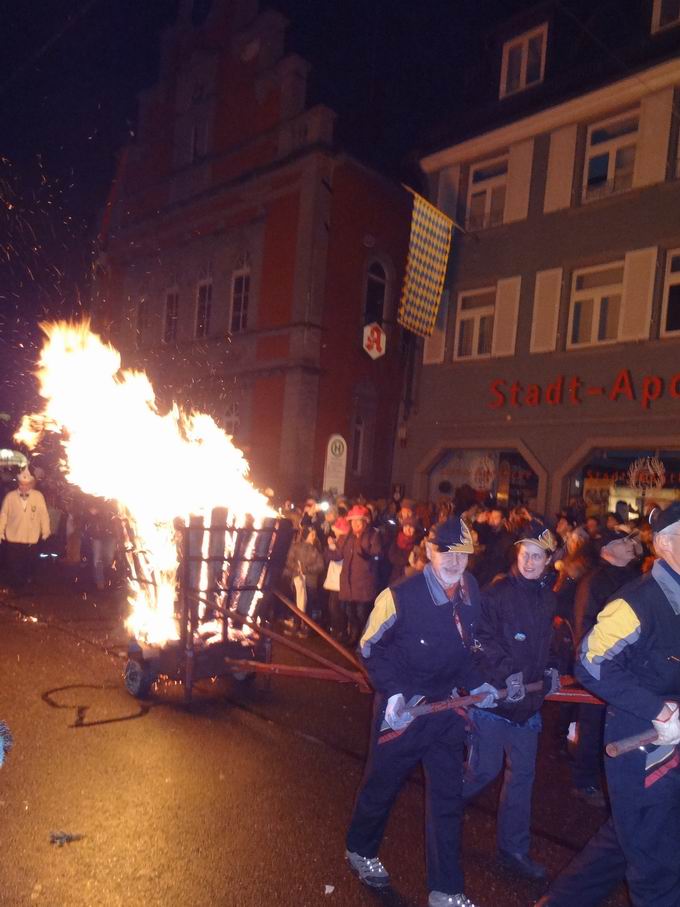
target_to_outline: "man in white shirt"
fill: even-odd
[[[50,521],[44,496],[35,487],[35,479],[26,466],[18,475],[18,488],[8,493],[4,498],[0,512],[0,537],[4,542],[6,562],[10,583],[15,589],[24,585],[32,579],[36,559],[38,542],[50,536]]]

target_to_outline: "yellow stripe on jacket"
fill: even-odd
[[[363,633],[360,640],[360,651],[364,658],[370,657],[372,645],[379,641],[387,630],[394,624],[397,618],[395,601],[391,589],[386,587],[377,597]]]
[[[626,646],[634,644],[640,636],[641,628],[640,621],[631,606],[623,598],[617,598],[606,605],[598,616],[596,624],[585,638],[582,644],[580,659],[583,666],[595,679],[600,679],[600,666],[604,661],[614,659]]]

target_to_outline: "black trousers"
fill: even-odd
[[[612,796],[613,815],[551,886],[546,907],[597,907],[618,884],[627,881],[632,904],[636,907],[680,907],[680,776],[680,766],[654,784],[663,786],[663,796],[659,797],[660,787],[651,795],[643,788],[637,790],[631,786],[628,797]]]
[[[572,768],[573,783],[576,788],[601,787],[601,777],[603,754],[603,738],[605,714],[605,705],[583,704],[578,705],[577,717],[578,725],[578,741],[574,749]]]
[[[376,705],[372,741],[364,778],[358,794],[346,841],[348,850],[370,858],[377,856],[392,805],[401,787],[417,764],[422,763],[425,775],[427,872],[429,889],[454,894],[464,891],[463,875],[460,864],[460,828],[462,816],[462,774],[464,758],[465,727],[463,719],[454,712],[446,712],[418,718],[398,737],[384,744],[377,743],[378,729],[384,715],[385,699],[381,698]]]
[[[15,588],[20,588],[33,579],[38,555],[38,544],[18,543],[5,541],[5,560],[9,585]]]

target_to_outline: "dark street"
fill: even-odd
[[[371,698],[346,685],[276,678],[243,685],[222,681],[200,684],[190,712],[183,706],[180,686],[160,687],[150,702],[140,703],[129,696],[121,679],[126,640],[121,614],[125,604],[109,596],[97,600],[61,577],[56,566],[54,575],[43,575],[34,593],[3,599],[0,610],[5,663],[0,714],[11,726],[16,743],[1,771],[5,855],[0,878],[4,905],[38,904],[47,907],[116,907],[129,904],[246,907],[250,905],[387,905],[415,907],[425,902],[422,783],[417,774],[405,788],[391,817],[382,855],[394,878],[394,892],[379,896],[360,886],[343,861],[344,833],[362,770]],[[558,708],[552,704],[543,707],[547,726],[542,738],[534,813],[534,853],[555,874],[596,829],[604,814],[570,798],[568,767],[551,734]],[[465,888],[480,907],[529,907],[543,888],[507,875],[494,864],[494,787],[467,811],[464,839]],[[59,832],[79,837],[61,844],[50,837]],[[609,905],[626,903],[623,894]]]

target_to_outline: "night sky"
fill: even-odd
[[[98,217],[110,186],[117,151],[134,135],[137,92],[156,81],[160,32],[175,18],[177,0],[1,0],[0,13],[5,38],[0,63],[0,104],[3,122],[0,161],[0,410],[22,408],[35,384],[29,372],[36,356],[36,324],[39,318],[73,314],[87,306],[88,284]],[[533,4],[528,0],[274,0],[269,4],[285,13],[291,23],[287,47],[311,61],[309,103],[325,102],[339,113],[338,134],[344,147],[397,178],[413,173],[414,151],[440,119],[456,115],[467,76],[491,24]]]

